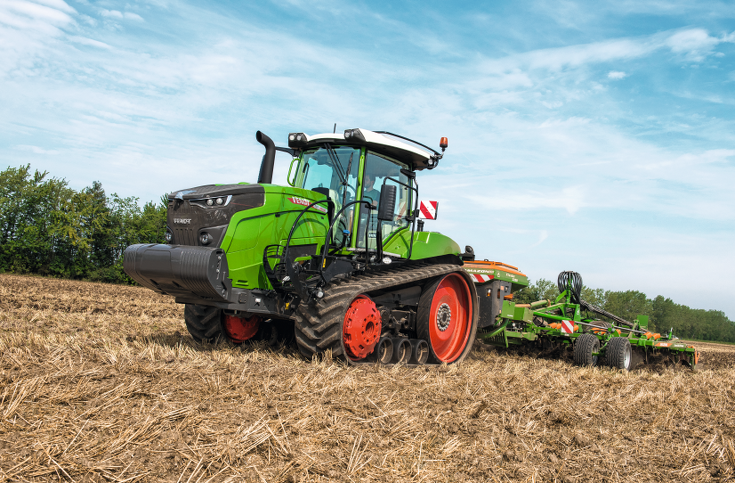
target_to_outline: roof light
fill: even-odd
[[[441,137],[440,144],[440,148],[441,146],[442,150],[446,149],[448,146],[448,141],[447,137]]]
[[[300,148],[305,147],[308,141],[307,136],[303,133],[290,133],[288,137],[288,144],[290,148]]]
[[[366,138],[359,128],[352,129],[348,129],[344,131],[344,138],[356,141],[366,142]]]

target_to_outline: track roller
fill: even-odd
[[[368,360],[381,363],[382,364],[388,364],[392,361],[394,353],[394,347],[393,340],[389,337],[383,337],[377,343],[374,351],[368,359]]]
[[[429,347],[428,342],[422,339],[410,339],[412,351],[411,357],[409,361],[410,364],[416,364],[421,365],[425,364],[428,360],[429,354]]]
[[[409,340],[404,338],[393,338],[393,352],[392,363],[397,364],[404,364],[408,363],[412,355],[412,348],[411,344]]]

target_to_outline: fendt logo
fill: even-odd
[[[191,224],[191,219],[178,218],[174,218],[174,220],[173,220],[175,224]]]
[[[295,204],[303,206],[308,206],[312,203],[309,200],[301,198],[296,197],[295,197],[288,198],[289,201]],[[318,205],[315,205],[311,208],[325,213],[326,213],[327,209],[322,206]]]

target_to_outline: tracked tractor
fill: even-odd
[[[462,252],[456,242],[441,233],[424,231],[422,220],[418,220],[419,190],[416,176],[419,171],[436,168],[448,144],[445,137],[440,141],[441,152],[396,134],[352,128],[343,132],[314,135],[290,133],[287,147],[276,147],[270,138],[259,131],[255,138],[266,148],[257,183],[209,185],[175,191],[168,196],[166,244],[136,244],[125,249],[124,271],[142,285],[185,304],[185,323],[192,336],[199,341],[229,340],[237,344],[265,334],[290,335],[306,358],[329,352],[351,363],[374,361],[382,363],[457,363],[466,357],[476,336],[478,315],[475,284],[462,267],[463,259],[473,259],[471,249]],[[271,183],[276,151],[288,153],[292,158],[285,186]]]

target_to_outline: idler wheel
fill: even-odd
[[[419,302],[417,329],[419,337],[428,341],[431,351],[432,361],[451,363],[459,359],[472,341],[470,337],[473,327],[473,308],[471,291],[465,278],[458,272],[445,275],[428,286],[424,291]]]
[[[247,318],[239,317],[225,314],[223,324],[224,331],[229,340],[236,344],[240,344],[252,338],[257,332],[261,321],[260,317],[254,316]]]
[[[371,299],[364,295],[359,295],[352,302],[346,313],[343,325],[343,342],[346,354],[350,359],[355,361],[363,359],[368,355],[372,353],[380,337],[382,326],[381,316],[375,304]]]

